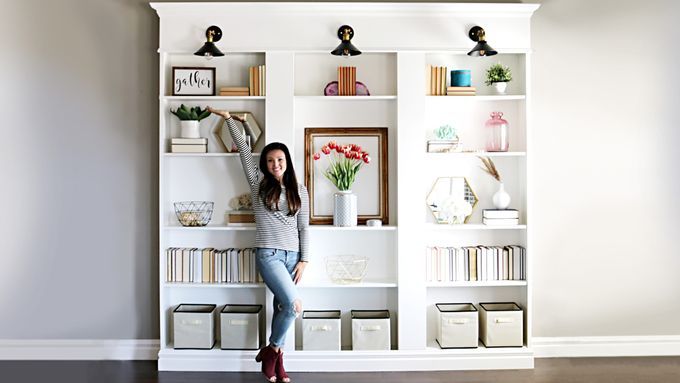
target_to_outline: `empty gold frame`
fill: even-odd
[[[236,120],[233,121],[239,126],[241,132],[246,138],[247,143],[250,136],[250,146],[252,151],[255,146],[262,135],[262,131],[258,123],[251,112],[230,112],[231,115],[240,116],[247,122],[251,130],[247,132],[243,124]],[[228,128],[224,124],[222,119],[220,119],[220,123],[216,124],[211,131],[212,136],[220,149],[224,152],[228,153],[231,152],[235,152],[238,150],[232,150],[232,140]]]
[[[464,200],[470,204],[471,208],[471,212],[465,216],[464,223],[467,223],[478,202],[478,198],[465,177],[439,177],[434,183],[426,199],[427,204],[433,215],[438,223],[452,223],[451,211],[450,211],[452,203]]]

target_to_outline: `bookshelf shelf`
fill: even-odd
[[[261,101],[265,101],[267,96],[160,96],[160,100],[165,102],[172,101],[198,102],[199,101],[231,101],[238,100]]]
[[[240,154],[236,153],[163,153],[163,157],[234,157],[238,158]],[[254,156],[259,156],[261,153],[253,153]]]
[[[335,102],[362,101],[369,101],[392,100],[397,100],[397,95],[384,95],[382,96],[295,96],[295,99],[301,101]]]
[[[353,284],[336,284],[329,281],[311,281],[305,282],[303,281],[297,286],[302,289],[307,288],[323,288],[340,289],[383,288],[397,288],[397,282],[373,281],[367,281],[359,283]]]
[[[526,230],[528,225],[497,226],[480,224],[459,224],[455,225],[437,224],[431,223],[433,224],[426,224],[426,228],[429,230],[450,231],[483,230]]]
[[[526,286],[527,282],[523,280],[514,280],[512,281],[503,280],[499,281],[474,281],[452,282],[427,282],[426,287],[430,288],[463,287],[501,287],[508,286],[512,287],[521,286]]]
[[[428,95],[427,97],[428,101],[433,99],[440,100],[438,99],[448,100],[444,102],[469,101],[504,101],[525,100],[527,96],[523,95],[486,95],[464,96],[432,96]]]
[[[255,225],[250,226],[216,225],[209,225],[204,226],[200,227],[187,227],[179,225],[167,225],[163,227],[165,230],[182,231],[192,232],[211,231],[255,231]]]
[[[364,225],[352,227],[340,227],[329,225],[311,225],[309,228],[310,231],[329,232],[370,232],[393,231],[397,231],[397,226],[387,225],[377,227],[365,226]]]
[[[522,151],[510,152],[489,152],[484,151],[480,152],[461,152],[439,153],[434,153],[430,152],[426,153],[427,158],[436,159],[447,158],[445,159],[456,158],[474,158],[480,156],[496,158],[497,157],[526,157],[526,152]]]
[[[205,288],[234,289],[263,288],[265,287],[264,283],[187,283],[167,282],[163,284],[163,287],[168,288],[188,288],[192,289],[197,288]]]
[[[167,262],[177,265],[170,248],[252,249],[256,227],[227,225],[224,217],[232,199],[248,191],[238,153],[216,153],[220,149],[209,139],[207,153],[168,153],[168,140],[181,134],[180,122],[169,112],[181,103],[252,112],[263,133],[254,150],[276,141],[288,145],[299,183],[307,184],[305,129],[311,127],[385,127],[388,131],[387,148],[371,158],[387,159],[387,189],[367,181],[376,177],[375,167],[360,171],[356,190],[360,192],[359,211],[369,211],[386,195],[390,220],[381,227],[316,225],[309,226],[310,263],[299,288],[305,310],[335,309],[342,311],[341,351],[301,351],[301,318],[290,330],[284,350],[287,354],[286,368],[295,371],[383,371],[533,368],[531,341],[533,275],[530,268],[533,257],[531,225],[493,226],[482,225],[482,211],[491,207],[496,185],[479,167],[477,156],[488,156],[495,160],[522,223],[532,222],[529,186],[531,182],[530,121],[531,48],[529,30],[531,17],[538,4],[388,4],[274,3],[264,6],[253,3],[152,3],[160,18],[159,41],[159,255],[159,331],[160,335],[159,370],[206,371],[258,371],[261,366],[252,360],[257,351],[220,350],[219,344],[210,350],[173,350],[172,310],[181,303],[212,303],[219,307],[232,303],[262,304],[266,328],[270,328],[273,293],[263,284],[166,282]],[[525,343],[529,346],[515,349],[491,349],[441,350],[433,340],[436,336],[435,302],[491,302],[516,301],[526,312]],[[430,246],[469,247],[480,245],[498,247],[514,245],[526,248],[527,281],[426,282],[426,251]],[[468,225],[436,225],[425,201],[435,179],[446,176],[466,176],[480,200]],[[215,88],[249,85],[249,67],[265,65],[265,96],[172,96],[172,67],[216,67]],[[391,17],[376,17],[360,31],[364,53],[347,59],[329,55],[327,36],[317,31],[294,43],[280,38],[280,32],[292,23],[337,30],[337,11],[341,8],[351,17],[389,12]],[[492,111],[502,111],[510,126],[510,152],[423,153],[436,128],[446,123],[456,128],[464,149],[485,148],[484,123]],[[391,315],[391,351],[352,351],[348,312],[354,309],[388,309]],[[263,20],[257,34],[242,34],[237,41],[223,43],[229,54],[208,62],[193,54],[196,32],[205,30],[205,14],[216,25],[251,25]],[[469,57],[470,41],[465,32],[453,38],[432,32],[432,26],[443,21],[448,25],[475,25],[480,14],[485,15],[484,27],[505,34],[492,61]],[[473,96],[428,96],[428,65],[471,70],[471,82],[480,94]],[[324,257],[351,254],[370,258],[364,282],[350,285],[333,284],[326,274]],[[203,227],[183,227],[177,222],[172,202],[193,200],[214,201],[213,223]],[[339,66],[356,67],[356,78],[369,88],[372,96],[321,96],[329,82],[338,80]],[[482,81],[488,65],[499,61],[511,68],[514,80],[508,86],[508,95],[495,95]],[[332,211],[332,192],[326,184],[312,188],[316,215]],[[219,118],[211,115],[200,127],[202,137],[210,138]],[[383,32],[399,29],[405,23],[413,26],[409,40]],[[361,137],[360,146],[374,145],[369,137]]]

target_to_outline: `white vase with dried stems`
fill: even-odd
[[[510,195],[506,192],[504,188],[504,184],[498,171],[496,168],[494,163],[490,157],[479,157],[484,165],[482,168],[485,172],[493,177],[499,184],[499,188],[497,192],[492,196],[492,200],[493,204],[496,209],[507,209],[510,205],[511,199]]]

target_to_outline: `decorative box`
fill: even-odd
[[[173,312],[174,344],[174,349],[211,349],[215,343],[215,333],[216,305],[212,304],[180,304]]]
[[[510,302],[504,302],[500,303],[479,303],[480,329],[480,339],[486,347],[519,347],[523,346],[523,311],[516,303]]]
[[[459,139],[454,139],[452,140],[427,140],[427,152],[432,153],[439,153],[456,152],[460,151],[459,146]]]
[[[390,325],[390,314],[388,310],[351,310],[352,330],[352,350],[391,350]]]
[[[441,348],[474,348],[478,347],[479,331],[478,332],[479,324],[478,311],[472,303],[437,303],[436,307],[438,311],[437,341]]]
[[[261,343],[264,326],[262,311],[262,305],[226,304],[220,314],[221,345],[221,349],[257,350],[261,347]]]
[[[341,314],[340,310],[331,310],[327,311],[317,310],[308,310],[303,312],[302,319],[302,346],[303,350],[333,350],[337,351],[341,350]]]

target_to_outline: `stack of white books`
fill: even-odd
[[[207,146],[208,142],[207,138],[171,138],[171,153],[207,153]]]
[[[519,214],[518,210],[512,209],[484,209],[483,212],[483,223],[486,225],[500,226],[515,225],[519,225]]]

